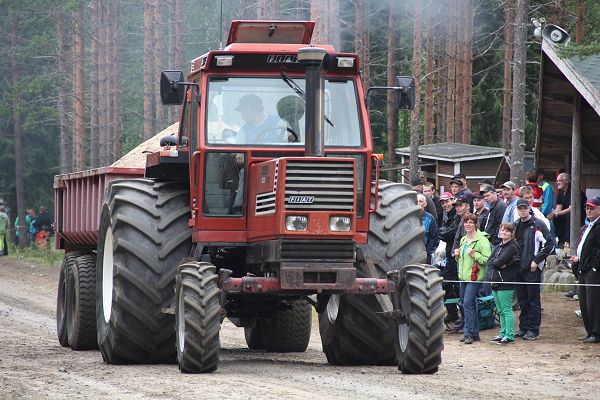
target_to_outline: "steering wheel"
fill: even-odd
[[[279,126],[267,128],[256,134],[251,143],[260,143],[264,144],[269,143],[272,141],[266,140],[269,134],[273,134],[273,132],[278,133],[280,139],[274,143],[282,143],[284,135],[287,133],[288,129],[287,127]]]

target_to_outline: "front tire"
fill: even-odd
[[[440,275],[439,270],[429,265],[408,265],[400,271],[396,295],[400,311],[406,316],[402,319],[395,322],[395,326],[398,369],[404,373],[420,373],[429,374],[437,372],[441,361],[441,355],[443,348],[444,319],[445,311],[443,299],[444,293],[442,286],[443,279]]]
[[[218,286],[218,276],[214,265],[204,262],[189,262],[178,267],[176,291],[176,308],[175,312],[176,318],[177,355],[180,371],[184,373],[206,373],[215,371],[218,367],[220,343],[219,336],[221,320],[221,309],[219,301],[220,290]]]
[[[174,317],[161,311],[170,306],[173,298],[176,268],[189,255],[191,247],[191,231],[187,224],[189,216],[189,190],[183,185],[173,182],[159,182],[148,179],[123,179],[113,181],[108,188],[101,216],[97,267],[97,302],[96,315],[99,347],[106,363],[122,364],[131,363],[146,364],[175,362],[176,356],[174,325]]]
[[[319,325],[323,349],[329,363],[337,365],[393,365],[397,363],[395,345],[395,329],[393,320],[378,313],[394,311],[390,295],[334,295],[329,301],[326,312],[319,315]],[[387,278],[387,272],[401,268],[406,264],[425,262],[426,258],[420,209],[416,201],[416,193],[407,185],[393,183],[382,181],[379,188],[378,210],[371,214],[369,227],[368,244],[359,249],[357,264],[357,277]]]
[[[263,340],[263,336],[264,322],[261,320],[255,320],[255,326],[244,326],[244,332],[245,340],[249,349],[254,350],[264,350],[266,347]]]

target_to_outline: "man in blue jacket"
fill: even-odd
[[[422,222],[425,232],[424,238],[427,254],[427,264],[431,263],[432,257],[439,244],[440,240],[438,234],[438,229],[435,217],[425,210],[427,203],[425,195],[419,193],[417,196],[417,200],[418,204],[421,208],[422,212]]]

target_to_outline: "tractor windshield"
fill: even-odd
[[[226,78],[214,77],[209,79],[206,135],[208,144],[256,145],[291,146],[304,146],[305,126],[305,103],[301,94],[305,89],[305,78],[293,78],[292,86],[286,78],[244,77],[234,77]],[[361,128],[355,82],[348,79],[325,79],[324,112],[326,119],[324,126],[325,146],[336,147],[356,147],[362,144]]]

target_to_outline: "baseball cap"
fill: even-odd
[[[474,199],[483,199],[483,192],[479,191],[481,192],[475,192],[473,196]]]
[[[600,197],[595,197],[593,198],[588,200],[585,204],[587,206],[596,207],[600,206]]]
[[[511,181],[506,181],[505,183],[501,185],[501,187],[516,190],[517,187],[515,183]]]
[[[263,111],[264,110],[261,99],[258,95],[254,94],[249,94],[241,97],[239,101],[238,105],[235,111],[240,111],[248,109],[257,112]]]
[[[455,174],[451,179],[450,184],[457,184],[461,186],[463,185],[463,181],[460,179],[466,179],[466,178],[465,174],[459,173],[461,174]]]
[[[489,192],[494,192],[495,190],[493,186],[488,184],[482,186],[481,189],[480,193],[483,194]]]
[[[449,192],[445,192],[440,195],[440,200],[443,201],[448,200],[452,200],[454,199],[453,195]]]
[[[522,199],[518,199],[516,205],[517,208],[524,206],[529,207],[530,205],[528,200],[524,199],[520,198]]]
[[[469,203],[468,199],[464,196],[458,196],[455,201],[455,205],[458,204],[469,204]]]

